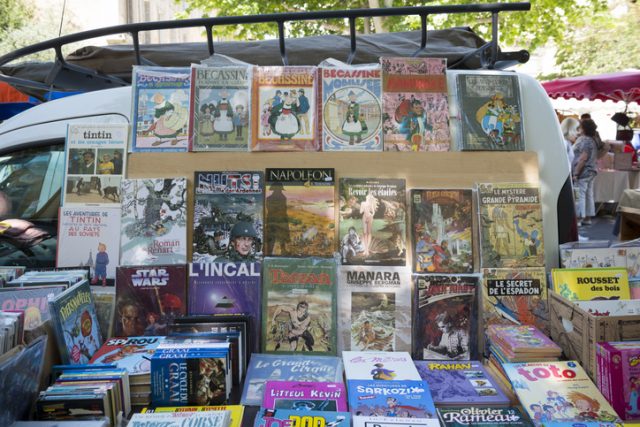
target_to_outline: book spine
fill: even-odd
[[[624,383],[630,379],[623,377],[623,354],[617,349],[607,343],[606,342],[604,347],[607,351],[606,370],[605,374],[606,374],[609,380],[609,386],[610,392],[609,397],[605,396],[616,412],[624,415],[626,411],[626,406],[624,392]]]

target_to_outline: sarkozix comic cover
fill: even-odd
[[[195,190],[193,245],[192,262],[197,263],[222,262],[258,262],[262,257],[263,229],[263,204],[264,180],[262,171],[209,171],[207,172],[195,172],[194,178]]]
[[[449,151],[450,142],[449,121],[449,112],[445,71],[447,67],[446,59],[440,58],[380,58],[382,69],[384,151]]]
[[[340,198],[339,225],[339,248],[343,265],[359,265],[406,266],[406,210],[405,179],[350,178],[340,178],[339,192]]]
[[[416,273],[473,273],[473,267],[472,238],[473,234],[472,223],[472,191],[459,189],[450,190],[438,189],[415,189],[411,191],[412,229],[414,255],[413,268]]]
[[[479,183],[477,186],[478,192],[480,244],[481,254],[481,268],[489,268],[544,267],[543,223],[540,193],[540,188],[536,185],[528,183]]]
[[[332,355],[336,355],[336,263],[334,259],[309,258],[265,258],[263,265],[262,326],[262,351],[268,353],[277,352]]]
[[[335,172],[333,168],[316,169],[310,168],[280,168],[276,169],[266,169],[265,226],[265,256],[309,256],[330,257],[334,254],[335,230],[334,194],[335,184]]]

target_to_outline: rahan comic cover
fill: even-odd
[[[412,225],[411,229],[413,239],[414,257],[413,268],[416,273],[473,273],[473,237],[472,190],[414,189],[411,193]]]
[[[447,66],[446,58],[380,58],[382,69],[384,151],[448,151],[450,146],[449,113],[446,77],[445,73]]]
[[[340,178],[339,193],[340,200],[339,223],[339,230],[340,252],[343,265],[406,266],[406,206],[405,179],[347,178]]]
[[[335,172],[333,168],[318,169],[306,168],[285,168],[281,169],[266,169],[265,226],[265,256],[308,256],[331,257],[335,250],[335,215],[334,208]]]

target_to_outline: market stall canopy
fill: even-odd
[[[542,85],[550,97],[555,99],[559,98],[572,99],[605,100],[621,101],[627,104],[640,101],[640,70],[620,72],[596,75],[565,78],[542,83]]]

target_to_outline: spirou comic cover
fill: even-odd
[[[413,276],[415,293],[414,304],[414,318],[413,333],[414,343],[413,358],[417,360],[469,360],[475,358],[477,351],[475,347],[477,332],[477,295],[479,283],[479,277],[470,275],[417,275]]]
[[[249,109],[250,101],[250,67],[209,67],[192,63],[191,71],[190,109],[191,113],[189,123],[189,145],[191,151],[248,151],[249,134],[251,117]]]
[[[317,68],[312,66],[260,66],[254,68],[253,74],[252,99],[251,145],[251,151],[318,151],[320,145],[317,140],[317,97],[316,93],[317,81]]]
[[[269,353],[309,354],[336,355],[336,263],[334,259],[309,258],[265,258],[263,265],[262,321],[262,352]]]
[[[411,351],[411,274],[409,268],[401,267],[340,266],[338,272],[339,276],[338,287],[339,299],[338,316],[339,350]]]
[[[321,81],[319,88],[320,107],[322,123],[321,129],[322,151],[382,151],[382,135],[381,70],[378,66],[368,68],[334,67],[318,68]]]
[[[512,73],[456,74],[457,101],[459,113],[458,145],[461,150],[520,151],[524,151],[524,144],[519,83],[518,76]]]
[[[382,69],[382,88],[384,151],[448,151],[450,145],[448,93],[445,73],[447,66],[446,59],[440,58],[380,58]]]
[[[188,134],[190,79],[190,69],[185,67],[159,67],[133,66],[132,79],[132,127],[130,152],[188,151]]]
[[[413,270],[418,273],[473,273],[473,264],[472,191],[459,189],[450,190],[440,189],[413,189],[411,193],[412,225],[411,229],[413,240]]]
[[[114,319],[114,336],[118,337],[167,335],[167,326],[176,317],[186,315],[186,291],[187,269],[186,265],[166,265],[164,266],[140,266],[118,267],[116,281],[116,307]]]
[[[528,183],[478,183],[477,188],[478,192],[481,268],[501,268],[544,267],[543,225],[540,192],[540,188],[536,185]]]
[[[187,178],[150,178],[148,179],[122,179],[121,235],[120,240],[120,265],[141,265],[186,264],[186,258],[187,188]]]
[[[484,320],[484,328],[492,324],[506,324],[531,325],[536,327],[547,335],[550,333],[546,272],[544,267],[533,268],[503,269],[483,269],[483,282],[482,309]]]
[[[280,168],[276,169],[266,169],[265,226],[265,256],[309,256],[332,257],[335,249],[335,215],[334,206],[335,172],[333,168],[316,169],[310,168]]]
[[[197,263],[220,262],[258,262],[262,257],[263,231],[263,208],[264,176],[262,171],[210,171],[208,172],[195,172],[194,178],[195,190],[193,249],[192,262]]]
[[[339,191],[340,202],[339,221],[339,248],[343,265],[406,266],[406,210],[405,179],[350,178],[340,178]]]

